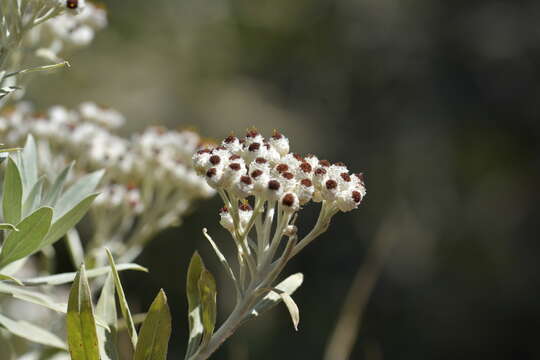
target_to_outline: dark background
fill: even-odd
[[[240,134],[253,124],[267,134],[277,127],[291,139],[292,150],[347,163],[352,170],[366,172],[368,195],[360,210],[336,216],[329,231],[311,245],[285,270],[289,273],[303,271],[306,281],[294,297],[301,309],[300,331],[295,333],[283,306],[241,329],[214,358],[219,359],[320,359],[354,275],[366,256],[366,249],[378,238],[394,244],[367,308],[351,359],[539,359],[540,295],[538,221],[540,56],[540,1],[326,0],[109,0],[110,26],[99,34],[93,45],[69,58],[73,66],[69,71],[40,77],[30,94],[42,107],[58,103],[73,105],[88,99],[118,108],[129,117],[125,135],[154,123],[175,127],[195,126],[203,135],[222,139],[232,130]],[[207,226],[218,242],[228,243],[227,235],[217,223],[218,198],[200,204],[180,228],[170,229],[151,244],[138,262],[150,268],[151,274],[125,273],[128,297],[137,312],[147,307],[160,286],[167,291],[175,320],[169,358],[181,358],[185,346],[187,326],[184,287],[187,264],[192,252],[198,248],[219,280],[221,319],[229,310],[232,290],[199,230]],[[314,219],[313,207],[302,212],[303,232]]]

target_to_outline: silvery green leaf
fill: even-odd
[[[82,219],[90,207],[92,203],[98,194],[92,194],[82,200],[61,217],[54,216],[50,230],[43,240],[42,247],[53,244],[63,236]]]
[[[55,215],[54,220],[55,220],[61,217],[94,192],[104,173],[103,169],[82,177],[78,180],[61,195],[56,204],[55,209]]]
[[[70,273],[65,273],[41,277],[26,279],[22,280],[23,284],[27,286],[46,285],[58,285],[65,284],[71,282],[75,279],[77,272],[68,272]],[[104,266],[106,267],[102,267],[89,270],[86,270],[86,274],[87,278],[92,278],[104,275],[106,275],[111,272],[111,268],[108,266]],[[120,264],[116,266],[117,271],[132,270],[147,272],[149,270],[137,264],[131,263],[125,264]]]
[[[168,344],[171,332],[171,316],[166,296],[163,290],[160,290],[149,309],[146,317],[141,327],[139,334],[139,338],[134,356],[134,360],[166,360],[167,356]]]
[[[99,360],[100,358],[95,320],[94,315],[90,288],[85,273],[85,268],[83,263],[73,283],[69,296],[66,320],[66,325],[69,350],[72,360]]]
[[[21,175],[15,161],[9,156],[4,176],[3,191],[3,214],[5,223],[17,224],[21,219],[22,208],[23,188]]]
[[[18,231],[19,231],[14,225],[5,223],[0,223],[0,230]]]
[[[23,204],[22,216],[24,217],[27,216],[38,208],[41,203],[41,197],[43,186],[44,181],[44,177],[39,178],[32,187],[28,194],[27,194]]]
[[[28,192],[38,180],[38,165],[37,150],[35,141],[32,135],[28,135],[26,143],[23,149],[20,153],[21,175],[24,189],[25,189],[24,193]]]
[[[209,341],[213,333],[215,327],[217,310],[216,309],[216,301],[217,291],[215,279],[209,271],[205,269],[201,274],[198,283],[201,307],[201,318],[204,330],[204,334],[202,342],[204,345]]]
[[[56,178],[54,182],[48,191],[43,201],[43,205],[48,205],[54,207],[58,200],[62,191],[64,185],[74,165],[74,162],[72,162],[66,166]]]
[[[66,350],[67,348],[66,344],[56,335],[40,327],[25,321],[15,321],[0,314],[0,324],[4,327],[11,333],[30,341],[52,347]]]
[[[99,340],[99,345],[101,360],[118,360],[118,355],[116,347],[117,339],[117,328],[118,330],[115,294],[115,288],[113,276],[109,273],[102,289],[96,308],[96,315],[103,319],[108,325],[111,330],[107,332],[104,328],[97,328],[97,333]]]
[[[281,298],[286,306],[290,314],[293,325],[296,331],[298,331],[298,325],[300,320],[299,309],[298,307],[290,295],[285,292],[281,290],[273,289],[273,291],[278,293]]]
[[[24,286],[24,285],[21,281],[16,278],[9,275],[1,274],[0,272],[0,281],[4,281],[6,280],[11,281],[15,283],[20,286]]]
[[[269,292],[254,308],[251,313],[251,317],[255,317],[267,311],[282,301],[282,297],[274,292]],[[290,276],[278,284],[275,288],[284,292],[291,295],[300,287],[303,281],[303,274],[297,273]]]
[[[231,279],[235,287],[237,293],[237,297],[241,295],[241,292],[240,287],[233,270],[232,269],[224,255],[222,253],[217,245],[209,235],[206,228],[204,228],[203,233],[206,238],[210,243],[213,249],[227,273]]]
[[[42,306],[60,313],[67,313],[66,304],[57,302],[53,299],[46,295],[17,286],[12,285],[3,283],[0,282],[0,293],[11,295],[15,298],[32,303],[38,305]]]
[[[128,333],[130,337],[133,348],[135,351],[138,340],[137,333],[135,328],[133,319],[127,301],[114,260],[112,255],[109,249],[106,249],[107,254],[112,272],[113,277],[115,284],[116,290],[118,297],[121,311],[124,318],[128,326],[127,327]]]
[[[84,260],[84,249],[78,232],[76,228],[71,228],[66,234],[66,244],[73,264],[81,264]]]
[[[47,207],[42,207],[24,219],[17,225],[18,231],[12,231],[5,240],[4,245],[0,254],[0,268],[1,268],[12,262],[28,256],[32,254],[41,248],[41,244],[43,239],[49,230],[53,212],[51,208]]]
[[[199,287],[198,283],[202,273],[205,269],[203,261],[198,252],[195,252],[192,257],[189,264],[186,283],[186,292],[188,303],[189,336],[186,358],[187,359],[196,352],[200,344],[204,331],[201,318],[201,309]]]

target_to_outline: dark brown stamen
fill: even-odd
[[[215,174],[216,176],[217,170],[216,168],[211,168],[207,171],[206,176],[210,178],[214,176]]]
[[[276,191],[279,190],[280,186],[281,186],[279,182],[276,180],[270,180],[268,183],[268,189]]]
[[[326,174],[327,173],[325,169],[323,168],[317,168],[315,171],[315,175],[321,176]]]
[[[328,190],[332,190],[338,187],[336,186],[338,185],[336,181],[332,179],[326,181],[325,185]]]
[[[284,195],[282,199],[282,204],[288,207],[290,207],[294,205],[295,199],[293,195],[293,194],[288,193]]]
[[[360,203],[362,199],[361,193],[360,192],[355,190],[356,191],[352,191],[352,198],[355,203]]]
[[[214,165],[218,165],[220,163],[221,159],[218,155],[212,155],[209,159],[210,163]]]
[[[319,160],[319,165],[323,166],[324,167],[329,167],[331,165],[329,161],[327,160]]]
[[[248,176],[242,176],[240,179],[241,182],[247,185],[251,185],[252,183],[252,179]]]
[[[287,164],[280,164],[276,166],[276,170],[278,173],[282,173],[283,172],[288,171],[289,168]]]
[[[309,163],[305,162],[304,162],[299,166],[301,170],[305,173],[311,173],[312,169],[311,165]]]
[[[268,162],[267,161],[265,158],[259,157],[255,159],[256,163],[260,164],[264,164]]]
[[[231,170],[238,171],[241,169],[241,165],[237,163],[232,163],[228,165]]]
[[[258,170],[254,170],[251,174],[251,177],[255,179],[263,174],[263,172],[262,171],[257,169]]]
[[[351,180],[351,178],[349,174],[344,172],[345,173],[341,173],[340,175],[343,180],[347,182],[350,182]]]
[[[241,158],[240,156],[236,155],[231,155],[229,158],[229,160],[236,160]]]
[[[311,180],[309,179],[302,179],[301,182],[302,185],[306,187],[311,187],[313,185]]]
[[[294,175],[292,173],[288,172],[285,172],[281,174],[283,178],[290,180],[294,178]]]
[[[249,145],[248,150],[254,152],[252,151],[256,151],[260,149],[260,143],[251,143],[253,144]]]

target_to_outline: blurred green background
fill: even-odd
[[[110,26],[98,35],[93,45],[69,58],[72,69],[37,78],[28,95],[42,107],[59,103],[73,106],[86,99],[114,107],[127,115],[126,135],[153,123],[174,127],[195,126],[203,135],[222,139],[232,130],[241,135],[252,124],[268,134],[276,127],[290,137],[293,151],[346,162],[352,170],[366,172],[368,195],[359,211],[336,216],[330,230],[311,245],[287,269],[288,273],[303,271],[306,281],[294,297],[301,309],[300,331],[295,333],[283,306],[242,328],[214,359],[320,359],[348,289],[372,242],[382,239],[393,246],[368,305],[351,359],[539,359],[540,291],[538,230],[540,104],[540,1],[325,0],[108,0]],[[184,286],[187,263],[194,249],[199,249],[219,280],[222,318],[230,309],[232,290],[199,230],[206,226],[217,241],[230,243],[217,223],[218,199],[202,203],[182,227],[167,231],[149,246],[139,262],[152,270],[151,274],[125,274],[128,296],[137,312],[147,308],[160,286],[167,291],[175,320],[169,358],[179,359],[185,347],[187,326]],[[315,218],[314,206],[302,212],[303,232]]]

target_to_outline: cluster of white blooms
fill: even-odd
[[[107,17],[106,10],[101,6],[79,0],[68,0],[65,6],[76,11],[69,11],[53,18],[39,26],[33,28],[28,34],[26,38],[29,46],[34,46],[39,45],[38,55],[55,60],[60,52],[64,50],[77,47],[86,46],[94,39],[96,31],[100,30],[106,27],[107,23]]]
[[[318,202],[325,201],[328,206],[333,206],[344,212],[350,211],[358,207],[366,193],[362,174],[350,174],[344,163],[331,163],[326,160],[320,160],[314,155],[303,156],[289,152],[289,140],[276,130],[271,138],[266,139],[255,130],[250,130],[242,140],[232,135],[228,137],[218,147],[200,149],[193,157],[194,166],[198,173],[204,176],[210,186],[226,191],[234,197],[243,198],[254,196],[269,201],[278,201],[285,211],[298,211],[300,206],[312,201]]]
[[[22,102],[0,114],[0,136],[8,145],[22,144],[29,133],[35,136],[37,142],[43,169],[51,174],[58,174],[66,165],[75,159],[77,173],[81,176],[100,169],[106,169],[106,175],[102,182],[101,193],[95,202],[92,210],[98,245],[115,238],[120,243],[130,242],[139,244],[147,241],[159,231],[179,222],[195,200],[212,196],[216,191],[198,176],[191,163],[191,156],[201,145],[201,137],[191,130],[173,131],[158,127],[151,127],[129,138],[123,138],[113,132],[126,121],[119,112],[87,102],[72,110],[59,106],[51,107],[46,114],[35,113],[28,103]],[[113,248],[115,244],[107,244]]]
[[[251,128],[242,140],[231,134],[216,147],[201,147],[193,156],[193,165],[200,176],[205,178],[208,184],[215,189],[223,199],[224,205],[219,212],[221,225],[230,232],[237,249],[239,271],[237,276],[218,250],[218,255],[227,268],[236,285],[238,298],[249,297],[245,292],[270,288],[288,261],[316,238],[327,230],[333,216],[340,212],[348,212],[358,207],[367,193],[362,174],[351,174],[345,164],[321,160],[314,155],[304,156],[290,152],[288,139],[276,130],[270,138],[266,139],[256,130]],[[310,202],[321,203],[318,221],[309,232],[300,239],[295,223],[299,215],[299,210]],[[216,250],[216,245],[205,230],[204,234]],[[286,238],[285,246],[280,246]],[[278,257],[279,249],[283,249]]]

